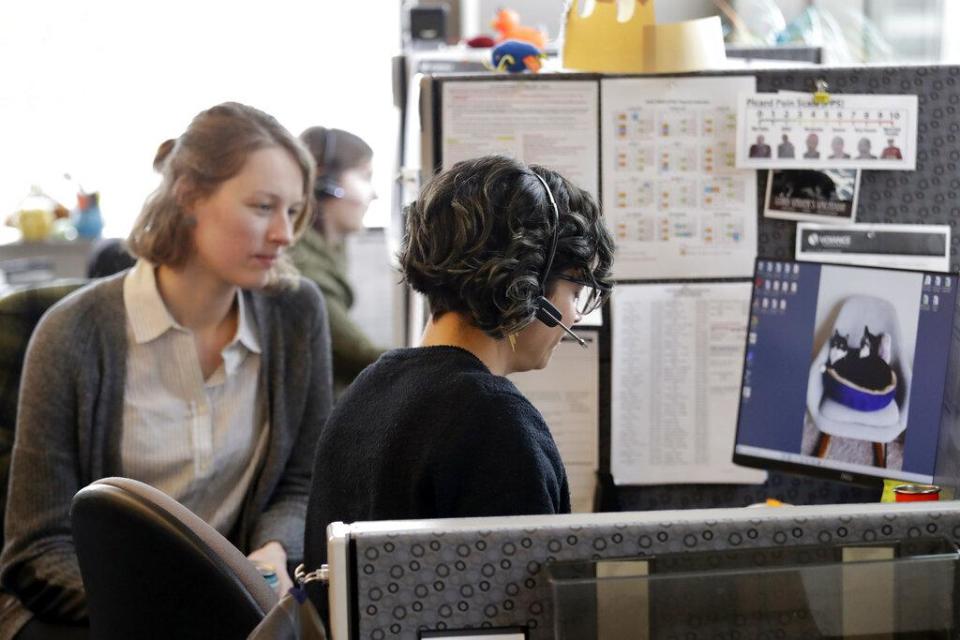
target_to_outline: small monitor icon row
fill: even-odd
[[[798,289],[798,285],[796,281],[786,281],[765,279],[767,280],[762,280],[762,287],[765,292],[784,293],[788,293],[795,294]],[[760,280],[758,278],[758,286]]]
[[[787,263],[772,261],[761,261],[758,262],[757,272],[775,274],[788,274],[799,275],[800,265],[795,263],[791,264]]]
[[[770,298],[764,297],[760,299],[760,308],[765,309],[785,311],[787,307],[787,299]]]
[[[925,288],[933,287],[936,288],[941,288],[949,290],[952,286],[952,278],[949,276],[945,276],[925,274],[923,283]]]

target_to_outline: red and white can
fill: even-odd
[[[913,484],[903,484],[894,487],[895,501],[900,502],[933,501],[938,501],[940,494],[940,487],[935,485]]]

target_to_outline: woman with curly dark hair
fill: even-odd
[[[428,299],[431,314],[420,347],[390,351],[365,370],[339,401],[320,437],[308,510],[305,557],[308,568],[326,561],[326,525],[340,521],[562,513],[571,510],[567,480],[557,448],[542,416],[505,375],[546,367],[567,326],[601,305],[610,289],[613,244],[594,198],[553,171],[502,157],[487,157],[459,163],[430,182],[408,210],[400,262],[406,281]]]

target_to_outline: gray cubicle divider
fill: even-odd
[[[731,76],[754,75],[758,92],[813,91],[817,80],[826,80],[832,93],[893,94],[916,94],[919,98],[917,171],[863,171],[857,217],[860,222],[946,224],[951,225],[951,271],[960,270],[960,129],[960,66],[938,65],[934,66],[911,66],[809,67],[735,70],[676,75],[676,77]],[[421,110],[426,139],[423,172],[429,174],[441,167],[442,132],[440,123],[442,84],[450,82],[565,81],[648,76],[632,75],[603,76],[595,74],[563,74],[448,75],[424,77],[422,95],[426,101]],[[758,181],[759,223],[758,252],[761,257],[788,259],[794,256],[795,223],[762,217],[762,203],[766,188],[766,172],[760,172]]]
[[[960,502],[942,502],[716,509],[633,513],[361,523],[333,525],[328,553],[335,577],[331,597],[333,640],[417,639],[420,631],[521,626],[528,628],[531,640],[553,639],[553,604],[544,566],[553,561],[650,556],[675,552],[825,544],[856,544],[938,536],[960,543]]]
[[[861,222],[884,223],[947,224],[951,227],[951,271],[960,270],[960,81],[960,67],[951,65],[921,66],[798,67],[794,68],[747,69],[675,75],[683,77],[755,75],[757,92],[800,91],[813,92],[817,80],[826,80],[832,93],[882,94],[917,94],[919,99],[917,171],[863,171],[856,219]],[[829,481],[772,473],[766,485],[694,485],[614,487],[605,471],[610,469],[610,348],[609,321],[601,334],[601,379],[600,452],[601,486],[606,488],[599,502],[600,510],[696,508],[746,505],[773,497],[791,502],[815,504],[877,500],[880,492]],[[478,82],[566,80],[596,80],[611,77],[645,77],[624,75],[570,74],[527,75],[448,75],[423,78],[421,113],[424,131],[424,175],[442,167],[442,136],[441,123],[443,84],[447,82]],[[793,259],[796,223],[762,217],[767,171],[758,174],[758,255],[765,258]]]

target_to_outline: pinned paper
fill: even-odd
[[[817,104],[816,94],[775,93],[741,94],[738,101],[736,164],[741,169],[779,168],[784,169],[851,169],[916,170],[919,111],[917,95],[897,94],[856,94],[830,93],[828,104]]]
[[[726,54],[720,18],[716,16],[706,18],[681,22],[646,26],[643,32],[643,46],[642,71],[646,73],[674,73],[723,68],[726,62]]]
[[[643,71],[644,27],[655,24],[654,0],[593,0],[572,0],[567,10],[564,31],[563,60],[564,67],[584,71],[634,73]]]

